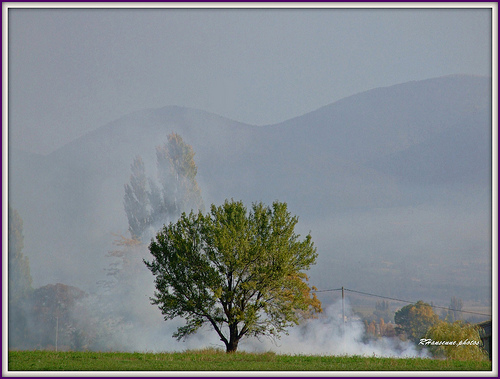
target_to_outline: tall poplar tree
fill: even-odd
[[[160,226],[174,218],[179,217],[182,211],[198,210],[203,208],[203,203],[200,190],[196,180],[197,168],[194,159],[195,154],[191,146],[185,143],[179,134],[173,133],[167,137],[168,141],[161,146],[156,147],[158,178],[160,185],[160,206],[152,207],[152,223]],[[154,198],[157,199],[158,195]]]
[[[8,268],[9,288],[8,286],[9,301],[15,301],[28,295],[32,288],[32,280],[30,270],[29,262],[28,258],[24,256],[23,251],[24,246],[23,223],[22,219],[16,210],[9,206],[8,223]]]
[[[148,198],[147,181],[144,164],[141,157],[137,156],[131,166],[131,170],[130,183],[125,185],[125,190],[124,205],[128,220],[130,233],[133,238],[139,239],[149,224],[150,220]]]
[[[17,211],[9,206],[8,211],[8,314],[9,348],[15,347],[24,348],[29,338],[27,306],[32,289],[32,280],[28,258],[24,256],[23,251],[24,244],[23,227],[23,222]]]
[[[173,133],[167,136],[167,142],[156,147],[157,181],[146,177],[145,167],[141,157],[137,156],[131,166],[131,173],[130,182],[125,185],[124,206],[127,215],[131,237],[139,240],[143,238],[148,239],[151,235],[145,232],[150,228],[159,229],[164,224],[176,219],[185,211],[203,209],[203,202],[200,189],[196,180],[197,168],[194,158],[195,153],[190,145],[185,143],[179,134]]]

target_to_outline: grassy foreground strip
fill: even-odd
[[[178,353],[131,353],[109,352],[64,352],[42,351],[8,351],[8,371],[414,371],[459,371],[463,370],[474,371],[488,371],[492,370],[491,362],[439,360],[415,358],[386,358],[351,356],[300,356],[280,355],[272,353],[254,353],[238,352],[231,355],[221,351],[208,349]]]

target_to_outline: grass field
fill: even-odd
[[[240,352],[232,354],[227,354],[222,351],[209,349],[177,353],[130,353],[108,352],[64,352],[42,351],[8,351],[8,371],[15,371],[464,371],[492,371],[491,362],[438,360],[417,358],[388,358],[349,356],[300,356],[280,355],[272,353],[250,353]]]

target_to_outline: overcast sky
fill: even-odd
[[[45,154],[86,133],[133,111],[175,105],[202,109],[239,121],[257,125],[273,124],[309,112],[347,96],[377,87],[453,74],[491,75],[491,9],[198,9],[22,9],[10,8],[8,13],[9,146]]]

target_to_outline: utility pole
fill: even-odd
[[[342,285],[342,312],[343,328],[343,332],[345,329],[345,318],[344,301],[344,288]]]
[[[58,318],[59,318],[57,314],[56,319],[56,327],[55,344],[55,350],[57,353],[58,349]]]

